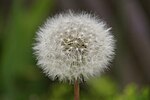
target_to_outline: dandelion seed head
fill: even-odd
[[[59,14],[53,17],[54,18],[49,18],[44,25],[40,29],[37,33],[36,40],[36,42],[33,48],[37,57],[38,61],[38,64],[44,71],[49,78],[54,79],[58,78],[61,82],[62,81],[66,80],[73,81],[77,79],[81,81],[85,78],[85,80],[91,77],[100,75],[103,71],[104,69],[108,68],[108,63],[112,60],[114,53],[114,40],[113,36],[110,31],[109,28],[107,28],[105,23],[97,18],[90,14],[82,13],[78,13],[68,12],[70,13],[65,13]]]

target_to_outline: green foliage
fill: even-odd
[[[63,83],[57,84],[57,83],[52,85],[54,86],[52,87],[50,92],[49,95],[49,99],[52,100],[71,100],[72,97],[73,99],[73,91],[71,87],[71,85],[67,84],[61,84]]]
[[[150,98],[150,88],[148,87],[143,88],[139,90],[135,84],[131,84],[126,87],[123,91],[118,89],[117,83],[114,82],[111,78],[104,76],[102,77],[91,80],[87,83],[86,89],[83,89],[81,86],[81,100],[149,100]],[[61,84],[61,83],[59,84],[52,84],[55,86],[48,92],[50,92],[49,95],[50,99],[48,100],[73,100],[73,92],[72,85],[65,84]],[[84,84],[83,87],[85,87]]]
[[[114,82],[110,79],[107,77],[103,78],[100,78],[92,80],[89,84],[91,92],[92,95],[93,93],[93,97],[96,97],[97,99],[98,100],[101,98],[104,100],[106,99],[107,100],[112,100],[113,97],[117,94],[117,90],[118,90],[116,85],[115,82]]]
[[[40,82],[36,84],[34,83],[40,80],[41,80],[38,71],[36,67],[33,59],[32,50],[33,38],[36,31],[41,22],[47,18],[50,11],[52,11],[53,5],[54,4],[53,0],[41,0],[37,0],[33,3],[31,8],[29,5],[25,6],[25,0],[13,0],[12,5],[10,9],[9,15],[7,19],[5,25],[4,23],[0,24],[4,28],[0,30],[1,31],[0,35],[4,38],[0,38],[2,51],[0,60],[1,58],[0,67],[1,72],[0,79],[0,88],[1,92],[0,96],[0,100],[27,100],[27,95],[34,91],[38,88],[40,89],[40,87],[34,87],[34,85],[44,85],[44,83]],[[0,13],[1,17],[0,21],[4,19],[5,19],[2,13]],[[31,87],[30,92],[28,89]]]
[[[104,76],[106,77],[101,77],[97,79],[92,80],[89,84],[90,94],[89,94],[91,98],[94,98],[94,100],[102,100],[100,99],[105,100],[149,100],[150,98],[150,89],[149,87],[141,88],[143,89],[138,89],[136,85],[134,84],[129,84],[123,91],[119,90],[118,85],[117,87],[117,83],[115,83],[111,78]]]

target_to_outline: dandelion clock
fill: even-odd
[[[57,78],[60,81],[69,81],[74,84],[75,90],[75,100],[79,100],[79,85],[78,83],[83,81],[83,79],[86,80],[90,79],[91,77],[98,76],[107,68],[109,63],[112,59],[114,54],[114,39],[110,31],[110,28],[107,28],[106,24],[104,22],[93,15],[85,13],[75,13],[71,11],[69,11],[69,12],[56,15],[53,17],[48,19],[45,23],[39,30],[37,33],[36,38],[36,42],[34,45],[33,49],[38,61],[37,63],[39,66],[49,78],[53,80]]]

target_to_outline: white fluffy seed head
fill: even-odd
[[[81,81],[87,79],[91,77],[100,75],[103,70],[107,67],[109,63],[112,59],[114,54],[114,39],[110,32],[110,29],[106,27],[105,23],[90,14],[82,13],[78,13],[68,12],[70,13],[65,13],[57,15],[52,18],[49,18],[44,25],[37,33],[36,40],[36,42],[33,48],[37,57],[38,61],[38,64],[44,71],[49,78],[54,79],[58,78],[61,81],[69,80],[71,82],[77,79]]]

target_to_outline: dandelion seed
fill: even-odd
[[[82,14],[78,13],[68,12],[70,13],[64,13],[57,15],[52,18],[48,19],[44,26],[43,25],[37,33],[35,46],[33,48],[38,60],[38,64],[44,71],[49,78],[54,79],[57,77],[60,81],[67,80],[71,81],[72,82],[78,79],[80,81],[85,80],[91,77],[100,75],[103,70],[106,69],[109,63],[112,59],[114,54],[114,40],[113,36],[110,31],[110,28],[107,28],[104,22],[89,14],[81,13]]]

